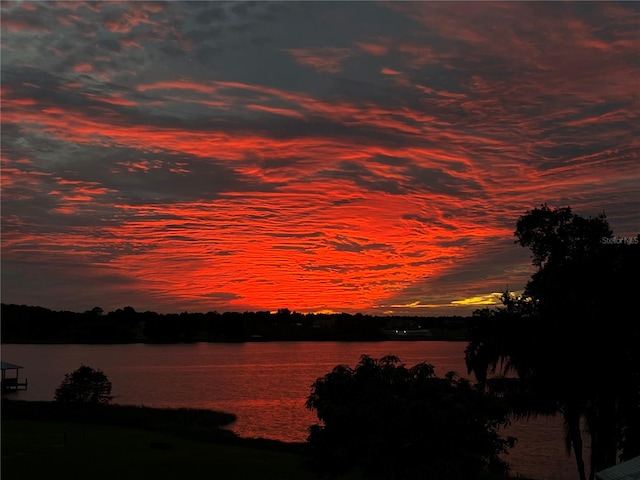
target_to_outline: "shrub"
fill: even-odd
[[[55,400],[60,402],[73,403],[106,404],[110,402],[113,397],[110,395],[112,386],[106,375],[100,369],[96,370],[90,367],[83,365],[71,373],[65,374],[64,379],[55,391]]]
[[[314,383],[306,406],[315,411],[324,425],[312,425],[306,447],[308,465],[319,475],[339,475],[358,467],[368,479],[404,479],[445,478],[449,480],[469,480],[481,477],[487,473],[504,474],[509,466],[500,458],[515,441],[511,438],[503,439],[497,434],[498,427],[508,422],[506,408],[499,400],[486,394],[464,379],[457,378],[452,372],[441,379],[435,376],[433,367],[425,363],[407,369],[396,357],[390,356],[377,360],[364,355],[355,369],[340,365]]]

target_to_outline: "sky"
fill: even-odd
[[[125,306],[164,313],[277,310],[412,315],[468,315],[475,309],[498,303],[499,291],[520,291],[533,272],[528,251],[513,242],[517,218],[543,203],[589,217],[604,212],[616,236],[632,236],[640,232],[640,3],[636,2],[194,2],[36,2],[18,1],[1,3],[1,302],[43,306],[57,310],[84,311],[100,305],[106,312]]]

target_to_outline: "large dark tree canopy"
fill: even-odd
[[[591,218],[586,218],[573,214],[570,207],[551,209],[546,204],[529,212],[518,220],[515,233],[518,243],[522,246],[530,249],[532,253],[532,263],[538,267],[544,267],[547,263],[562,264],[566,261],[573,261],[597,253],[604,244],[603,238],[611,238],[612,234],[604,214]]]
[[[464,379],[456,378],[452,372],[444,378],[435,377],[433,366],[423,363],[407,369],[396,357],[385,357],[379,360],[364,355],[356,367],[338,366],[313,384],[306,406],[314,410],[323,424],[311,427],[307,445],[308,460],[313,469],[320,474],[339,474],[358,466],[368,479],[418,479],[433,478],[470,480],[479,477],[487,471],[504,472],[507,466],[498,456],[514,443],[512,439],[502,439],[497,432],[498,427],[507,421],[506,410],[498,400],[485,394]]]
[[[487,379],[487,373],[504,374],[515,372],[519,381],[512,393],[512,406],[521,414],[542,414],[560,412],[564,417],[567,429],[567,446],[573,447],[582,479],[586,477],[580,452],[582,444],[581,422],[586,422],[591,442],[591,474],[616,463],[620,449],[624,459],[640,453],[638,438],[640,431],[640,317],[636,299],[639,290],[640,254],[640,238],[615,238],[604,215],[584,219],[567,208],[552,209],[544,205],[519,218],[515,233],[517,243],[531,250],[533,263],[537,268],[520,297],[505,291],[502,308],[477,311],[466,353],[467,366],[482,383]],[[515,385],[511,382],[494,382],[494,386]]]

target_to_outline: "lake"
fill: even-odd
[[[65,376],[83,364],[104,371],[113,385],[114,403],[166,407],[183,407],[213,409],[237,414],[238,419],[229,427],[240,436],[270,438],[285,441],[305,441],[308,426],[317,422],[315,414],[303,407],[312,383],[340,363],[354,367],[363,353],[377,358],[387,355],[397,355],[408,367],[424,361],[433,365],[439,377],[452,370],[465,377],[464,342],[426,341],[422,342],[298,342],[206,343],[161,345],[139,344],[115,345],[2,345],[2,360],[23,366],[19,377],[28,379],[28,390],[11,393],[12,398],[28,400],[52,400],[56,388]],[[579,477],[572,456],[567,456],[564,447],[562,418],[555,417],[516,422],[505,430],[505,434],[517,437],[519,441],[507,459],[512,465],[512,475],[518,474],[540,480],[573,480]]]

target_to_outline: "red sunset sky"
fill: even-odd
[[[99,305],[106,311],[126,306],[160,312],[292,309],[300,312],[333,311],[427,315],[467,314],[479,306],[496,302],[496,291],[521,290],[532,272],[528,252],[512,242],[516,219],[539,204],[570,207],[584,217],[605,211],[616,236],[632,236],[640,232],[640,172],[638,114],[640,110],[640,3],[636,2],[248,2],[2,2],[1,80],[2,84],[2,301],[80,312]]]

